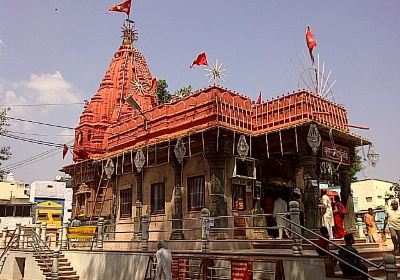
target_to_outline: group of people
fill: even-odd
[[[335,195],[333,204],[327,193],[327,189],[321,189],[321,202],[320,207],[322,211],[322,216],[321,225],[327,229],[328,233],[329,239],[342,239],[345,235],[345,231],[343,223],[345,214],[347,213],[345,206],[341,202],[339,195]]]

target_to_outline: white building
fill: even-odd
[[[388,181],[376,179],[366,179],[351,183],[351,186],[353,193],[354,211],[356,212],[370,208],[374,209],[379,208],[383,208],[387,205],[388,201],[388,197],[394,196],[393,183]]]
[[[16,224],[20,223],[23,225],[32,225],[32,205],[29,201],[29,185],[22,182],[16,181],[12,173],[9,173],[4,180],[0,182],[0,228],[8,227],[9,231],[15,229]]]
[[[30,202],[35,203],[39,203],[47,201],[50,201],[62,204],[63,206],[63,221],[68,221],[69,218],[71,218],[72,204],[72,195],[73,193],[72,188],[66,188],[66,182],[60,180],[58,181],[36,181],[31,184],[30,189]]]

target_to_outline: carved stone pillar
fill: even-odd
[[[226,189],[226,184],[224,176],[224,167],[225,159],[218,159],[214,158],[209,160],[210,171],[211,185],[210,199],[209,208],[211,217],[223,216],[227,215]],[[228,223],[227,219],[216,219],[214,227],[219,228],[227,227]]]
[[[184,235],[182,230],[183,226],[183,222],[182,197],[182,172],[183,164],[184,163],[180,164],[176,161],[175,160],[174,169],[175,175],[174,208],[174,212],[172,215],[173,220],[172,225],[172,230],[173,230],[170,237],[171,240],[180,240],[184,239]]]
[[[356,219],[354,211],[353,198],[351,188],[351,178],[349,170],[340,171],[341,195],[342,203],[345,205],[347,212],[345,215],[344,221],[344,225],[345,229],[350,231],[356,229]]]
[[[320,198],[319,183],[317,179],[316,170],[316,156],[304,156],[300,158],[300,166],[303,167],[305,188],[304,195],[304,209],[305,227],[312,229],[319,229],[321,224],[321,219],[320,210],[318,206]]]

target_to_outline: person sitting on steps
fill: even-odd
[[[339,258],[344,261],[353,266],[351,267],[343,262],[339,261],[339,266],[342,271],[344,276],[361,276],[363,280],[368,280],[369,277],[354,269],[353,267],[357,268],[362,271],[368,274],[368,268],[365,266],[360,258],[342,249],[338,249],[338,254]],[[348,233],[344,235],[345,244],[344,248],[351,252],[358,255],[358,251],[352,245],[356,242],[352,233]]]

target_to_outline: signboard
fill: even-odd
[[[207,233],[208,234],[210,230],[210,227],[214,226],[214,218],[209,217],[205,217],[203,218],[202,219],[202,227],[203,231]]]
[[[350,165],[350,157],[349,148],[323,140],[322,143],[322,156],[321,158],[326,160],[329,161],[338,163],[346,165]]]
[[[96,232],[97,227],[95,226],[81,226],[77,227],[69,227],[68,230],[67,237],[73,239],[90,239],[94,237]]]
[[[172,275],[173,279],[179,280],[188,279],[189,275],[188,270],[189,272],[189,259],[181,258],[173,258],[172,263]]]
[[[251,274],[252,267],[251,262],[245,261],[231,261],[231,279],[234,280],[252,280],[252,272]]]

